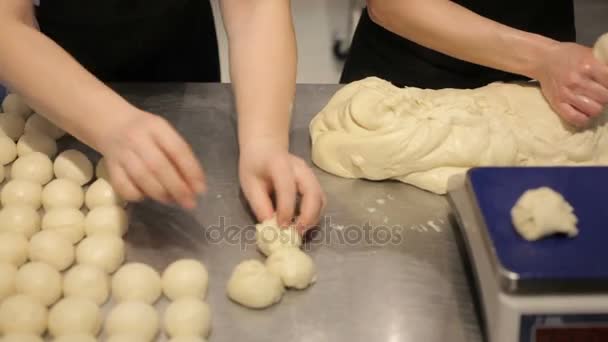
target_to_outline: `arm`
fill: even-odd
[[[31,0],[2,0],[0,4],[0,79],[12,89],[22,95],[31,107],[80,140],[104,154],[112,180],[117,190],[127,200],[137,200],[145,194],[161,201],[179,200],[183,205],[192,206],[194,183],[198,184],[196,189],[202,189],[202,172],[187,146],[167,123],[155,116],[137,109],[94,77],[57,44],[34,28],[34,12]],[[189,185],[183,178],[178,176],[178,169],[193,167],[187,172]],[[148,165],[164,166],[166,172],[153,171]],[[176,152],[184,152],[181,158],[174,157]]]
[[[290,116],[295,90],[296,66],[296,47],[289,0],[223,0],[221,4],[224,21],[229,40],[230,58],[230,67],[239,120],[240,176],[244,192],[259,221],[269,218],[274,210],[268,193],[275,191],[278,221],[285,226],[294,215],[297,192],[304,196],[299,224],[303,229],[318,221],[322,204],[322,193],[313,173],[302,160],[288,153]]]
[[[546,96],[552,105],[566,120],[576,124],[584,124],[589,118],[600,114],[603,104],[608,103],[608,68],[592,58],[591,49],[574,44],[561,43],[542,36],[514,29],[483,17],[451,1],[445,0],[408,0],[404,1],[368,0],[370,16],[375,22],[393,32],[424,46],[462,60],[526,76],[540,81]]]

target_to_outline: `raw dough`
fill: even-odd
[[[280,248],[288,246],[297,247],[301,246],[302,242],[301,237],[294,225],[284,229],[278,226],[276,216],[273,216],[272,218],[256,225],[256,241],[258,249],[267,256],[273,253]]]
[[[148,304],[137,301],[126,301],[119,304],[112,308],[106,319],[105,326],[105,331],[107,335],[132,334],[136,336],[140,336],[147,341],[153,340],[158,333],[159,325],[159,317],[155,308]]]
[[[121,207],[113,205],[108,206],[100,206],[95,208],[88,212],[85,219],[85,231],[88,236],[98,234],[111,234],[120,237],[126,233],[128,228],[128,218],[125,210]]]
[[[280,278],[268,270],[263,263],[257,260],[245,260],[236,266],[227,285],[227,295],[234,301],[246,307],[258,309],[264,308],[272,305],[280,301],[285,290]]]
[[[207,342],[207,340],[201,337],[195,336],[177,336],[179,337],[175,337],[169,340],[169,342]]]
[[[134,300],[141,301],[150,304],[155,303],[162,294],[161,279],[158,273],[154,269],[147,265],[142,263],[128,263],[121,267],[113,276],[111,284],[113,298],[119,302]]]
[[[60,271],[63,271],[73,264],[75,257],[75,250],[70,240],[64,235],[59,232],[52,230],[44,230],[37,233],[31,238],[28,249],[29,253],[29,259],[33,261],[39,261],[47,263]]]
[[[0,231],[0,262],[7,262],[12,264],[18,267],[25,263],[28,257],[28,240],[24,235],[19,233],[13,232]]]
[[[562,195],[547,187],[543,187],[526,191],[519,199],[511,211],[512,221],[519,234],[525,239],[530,241],[537,240],[543,237],[557,233],[564,233],[571,237],[575,236],[579,233],[576,225],[578,221],[576,216],[574,215],[572,206],[566,201]]]
[[[72,149],[63,152],[58,155],[54,162],[53,167],[55,175],[58,178],[70,179],[80,185],[83,185],[89,182],[93,176],[93,168],[92,164],[86,156],[82,152]]]
[[[49,210],[53,208],[59,208],[68,207],[77,209],[81,208],[84,202],[84,192],[80,186],[72,180],[66,179],[55,179],[45,186],[42,192],[42,203],[45,209]]]
[[[15,334],[7,334],[0,338],[0,342],[45,342],[42,338],[37,335],[33,334],[23,334],[17,333]]]
[[[108,234],[101,234],[87,237],[79,243],[76,249],[76,259],[78,263],[91,265],[99,268],[110,274],[114,272],[123,263],[125,256],[125,246],[123,241],[121,238]]]
[[[350,84],[338,91],[325,107],[311,122],[312,158],[315,164],[327,172],[346,178],[364,178],[373,180],[394,179],[440,194],[446,193],[448,178],[476,166],[506,166],[583,165],[608,164],[608,136],[606,132],[606,114],[597,119],[593,127],[579,132],[565,125],[547,103],[538,87],[532,84],[528,85],[494,83],[478,89],[448,89],[434,90],[414,88],[398,88],[378,78],[369,78]]]
[[[101,269],[94,266],[83,264],[79,264],[69,269],[66,273],[63,280],[63,291],[65,296],[75,296],[90,299],[98,305],[105,303],[109,296],[110,288],[110,277]]]
[[[5,262],[0,262],[0,302],[5,298],[12,295],[16,294],[15,280],[17,272],[17,267],[13,264]]]
[[[286,247],[278,250],[274,253],[270,255],[266,261],[266,266],[270,272],[280,277],[285,287],[299,289],[303,289],[315,282],[316,276],[314,263],[311,257],[298,248],[292,247]]]
[[[47,211],[43,216],[41,225],[43,230],[51,230],[60,233],[74,244],[78,243],[85,235],[84,224],[85,216],[79,209],[66,207],[67,208],[53,208]]]
[[[28,239],[40,230],[40,217],[36,209],[28,206],[18,205],[10,205],[0,209],[0,232],[6,232],[6,231],[19,233],[24,235]]]
[[[41,200],[42,186],[38,183],[25,180],[15,179],[6,183],[2,189],[0,199],[3,206],[16,205],[20,205],[29,206],[35,209],[41,208]]]
[[[46,154],[50,158],[54,157],[57,153],[57,145],[55,140],[45,135],[40,133],[35,132],[33,133],[26,133],[20,137],[16,146],[17,155],[22,156],[34,152],[40,152]]]
[[[93,209],[100,206],[109,206],[113,205],[123,207],[125,203],[113,188],[109,182],[103,179],[99,179],[92,183],[89,187],[86,192],[85,199],[85,204],[89,209]]]
[[[43,116],[38,114],[34,114],[30,116],[25,124],[25,128],[24,129],[25,133],[34,133],[43,134],[51,138],[56,140],[65,135],[65,131],[55,125],[48,120]]]
[[[55,337],[63,335],[79,333],[88,334],[96,336],[101,328],[102,320],[101,312],[97,305],[89,299],[78,297],[66,297],[53,306],[49,312],[48,321],[48,329],[50,334]]]
[[[9,112],[18,114],[24,117],[26,117],[32,114],[32,109],[28,106],[20,95],[13,93],[7,95],[4,99],[2,103],[2,108],[4,112]]]
[[[162,275],[162,286],[164,294],[171,300],[175,300],[179,298],[192,296],[197,298],[204,299],[206,295],[208,283],[208,273],[204,265],[198,261],[193,259],[181,259],[170,264],[165,270]]]
[[[122,334],[118,334],[112,335],[105,340],[105,342],[151,342],[147,339],[139,335],[126,333],[120,333]]]
[[[597,59],[605,64],[608,64],[608,33],[607,33],[605,34],[604,34],[599,38],[595,44],[594,49],[593,48],[594,55]]]
[[[41,335],[46,330],[48,313],[47,308],[37,300],[31,297],[22,294],[18,294],[7,298],[0,304],[0,330],[3,334],[22,333],[28,333],[37,335]]]
[[[3,167],[1,164],[0,166],[0,184],[4,182],[5,178],[9,178],[7,176],[6,170],[6,167]]]
[[[39,152],[33,152],[16,159],[12,165],[11,170],[11,177],[14,179],[21,179],[34,181],[42,185],[47,184],[53,177],[53,164],[48,156]]]
[[[15,141],[23,134],[24,130],[25,122],[22,116],[16,113],[8,112],[6,113],[0,113],[0,135],[4,135],[10,138]]]
[[[171,303],[166,309],[164,315],[164,330],[170,337],[179,336],[208,336],[211,328],[211,312],[208,304],[195,297],[183,297]]]
[[[105,158],[103,157],[101,158],[100,158],[96,166],[95,171],[96,177],[99,179],[105,179],[106,181],[110,181],[110,179],[106,164],[105,163]]]
[[[65,335],[57,337],[52,341],[54,342],[97,342],[97,339],[93,336],[88,334],[84,334],[80,333],[82,334],[73,334]]]
[[[46,306],[54,304],[62,295],[62,278],[60,273],[53,267],[43,262],[29,262],[22,266],[18,271],[15,278],[15,286],[18,293],[30,296],[37,299],[40,303]]]
[[[6,165],[14,161],[17,156],[17,148],[15,142],[10,138],[6,136],[0,135],[0,165]]]

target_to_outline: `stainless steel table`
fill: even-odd
[[[288,291],[280,303],[266,310],[249,310],[231,302],[225,294],[225,287],[234,265],[247,258],[261,258],[254,245],[254,220],[240,191],[237,175],[237,156],[236,117],[232,94],[228,85],[210,84],[131,84],[115,86],[117,90],[131,101],[144,109],[163,115],[172,122],[193,146],[197,155],[203,162],[208,177],[209,191],[193,212],[187,212],[148,202],[131,207],[131,226],[126,238],[128,242],[128,260],[149,263],[161,271],[172,261],[186,256],[204,261],[210,272],[209,302],[212,308],[213,326],[210,341],[300,341],[304,342],[373,341],[457,342],[482,341],[462,257],[455,239],[455,227],[450,223],[447,199],[395,182],[376,182],[342,179],[314,169],[328,196],[328,205],[320,227],[305,247],[316,262],[319,278],[315,285],[305,291]],[[291,134],[291,150],[298,155],[310,161],[310,146],[308,123],[338,89],[336,85],[299,85],[297,91]]]

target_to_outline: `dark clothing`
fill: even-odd
[[[398,86],[412,86],[424,88],[475,88],[497,81],[524,80],[524,77],[481,66],[463,61],[426,48],[389,31],[373,22],[365,10],[360,20],[354,36],[349,55],[344,66],[341,83],[347,83],[370,76],[376,76],[387,80]],[[560,41],[575,41],[576,35],[574,23],[574,8],[572,0],[458,0],[457,3],[482,16],[520,30],[539,34]]]

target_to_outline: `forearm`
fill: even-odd
[[[368,0],[370,16],[376,23],[401,36],[426,47],[443,53],[459,59],[493,68],[534,78],[544,55],[554,48],[557,42],[542,36],[514,29],[483,17],[451,1],[445,0],[413,0],[401,1],[379,0]]]
[[[263,140],[288,148],[291,107],[295,91],[296,63],[296,52],[295,37],[289,3],[285,0],[268,0],[248,1],[236,0],[248,4],[235,8],[225,8],[231,1],[224,1],[225,22],[229,37],[231,77],[235,94],[239,121],[239,141],[241,148],[255,141]]]

